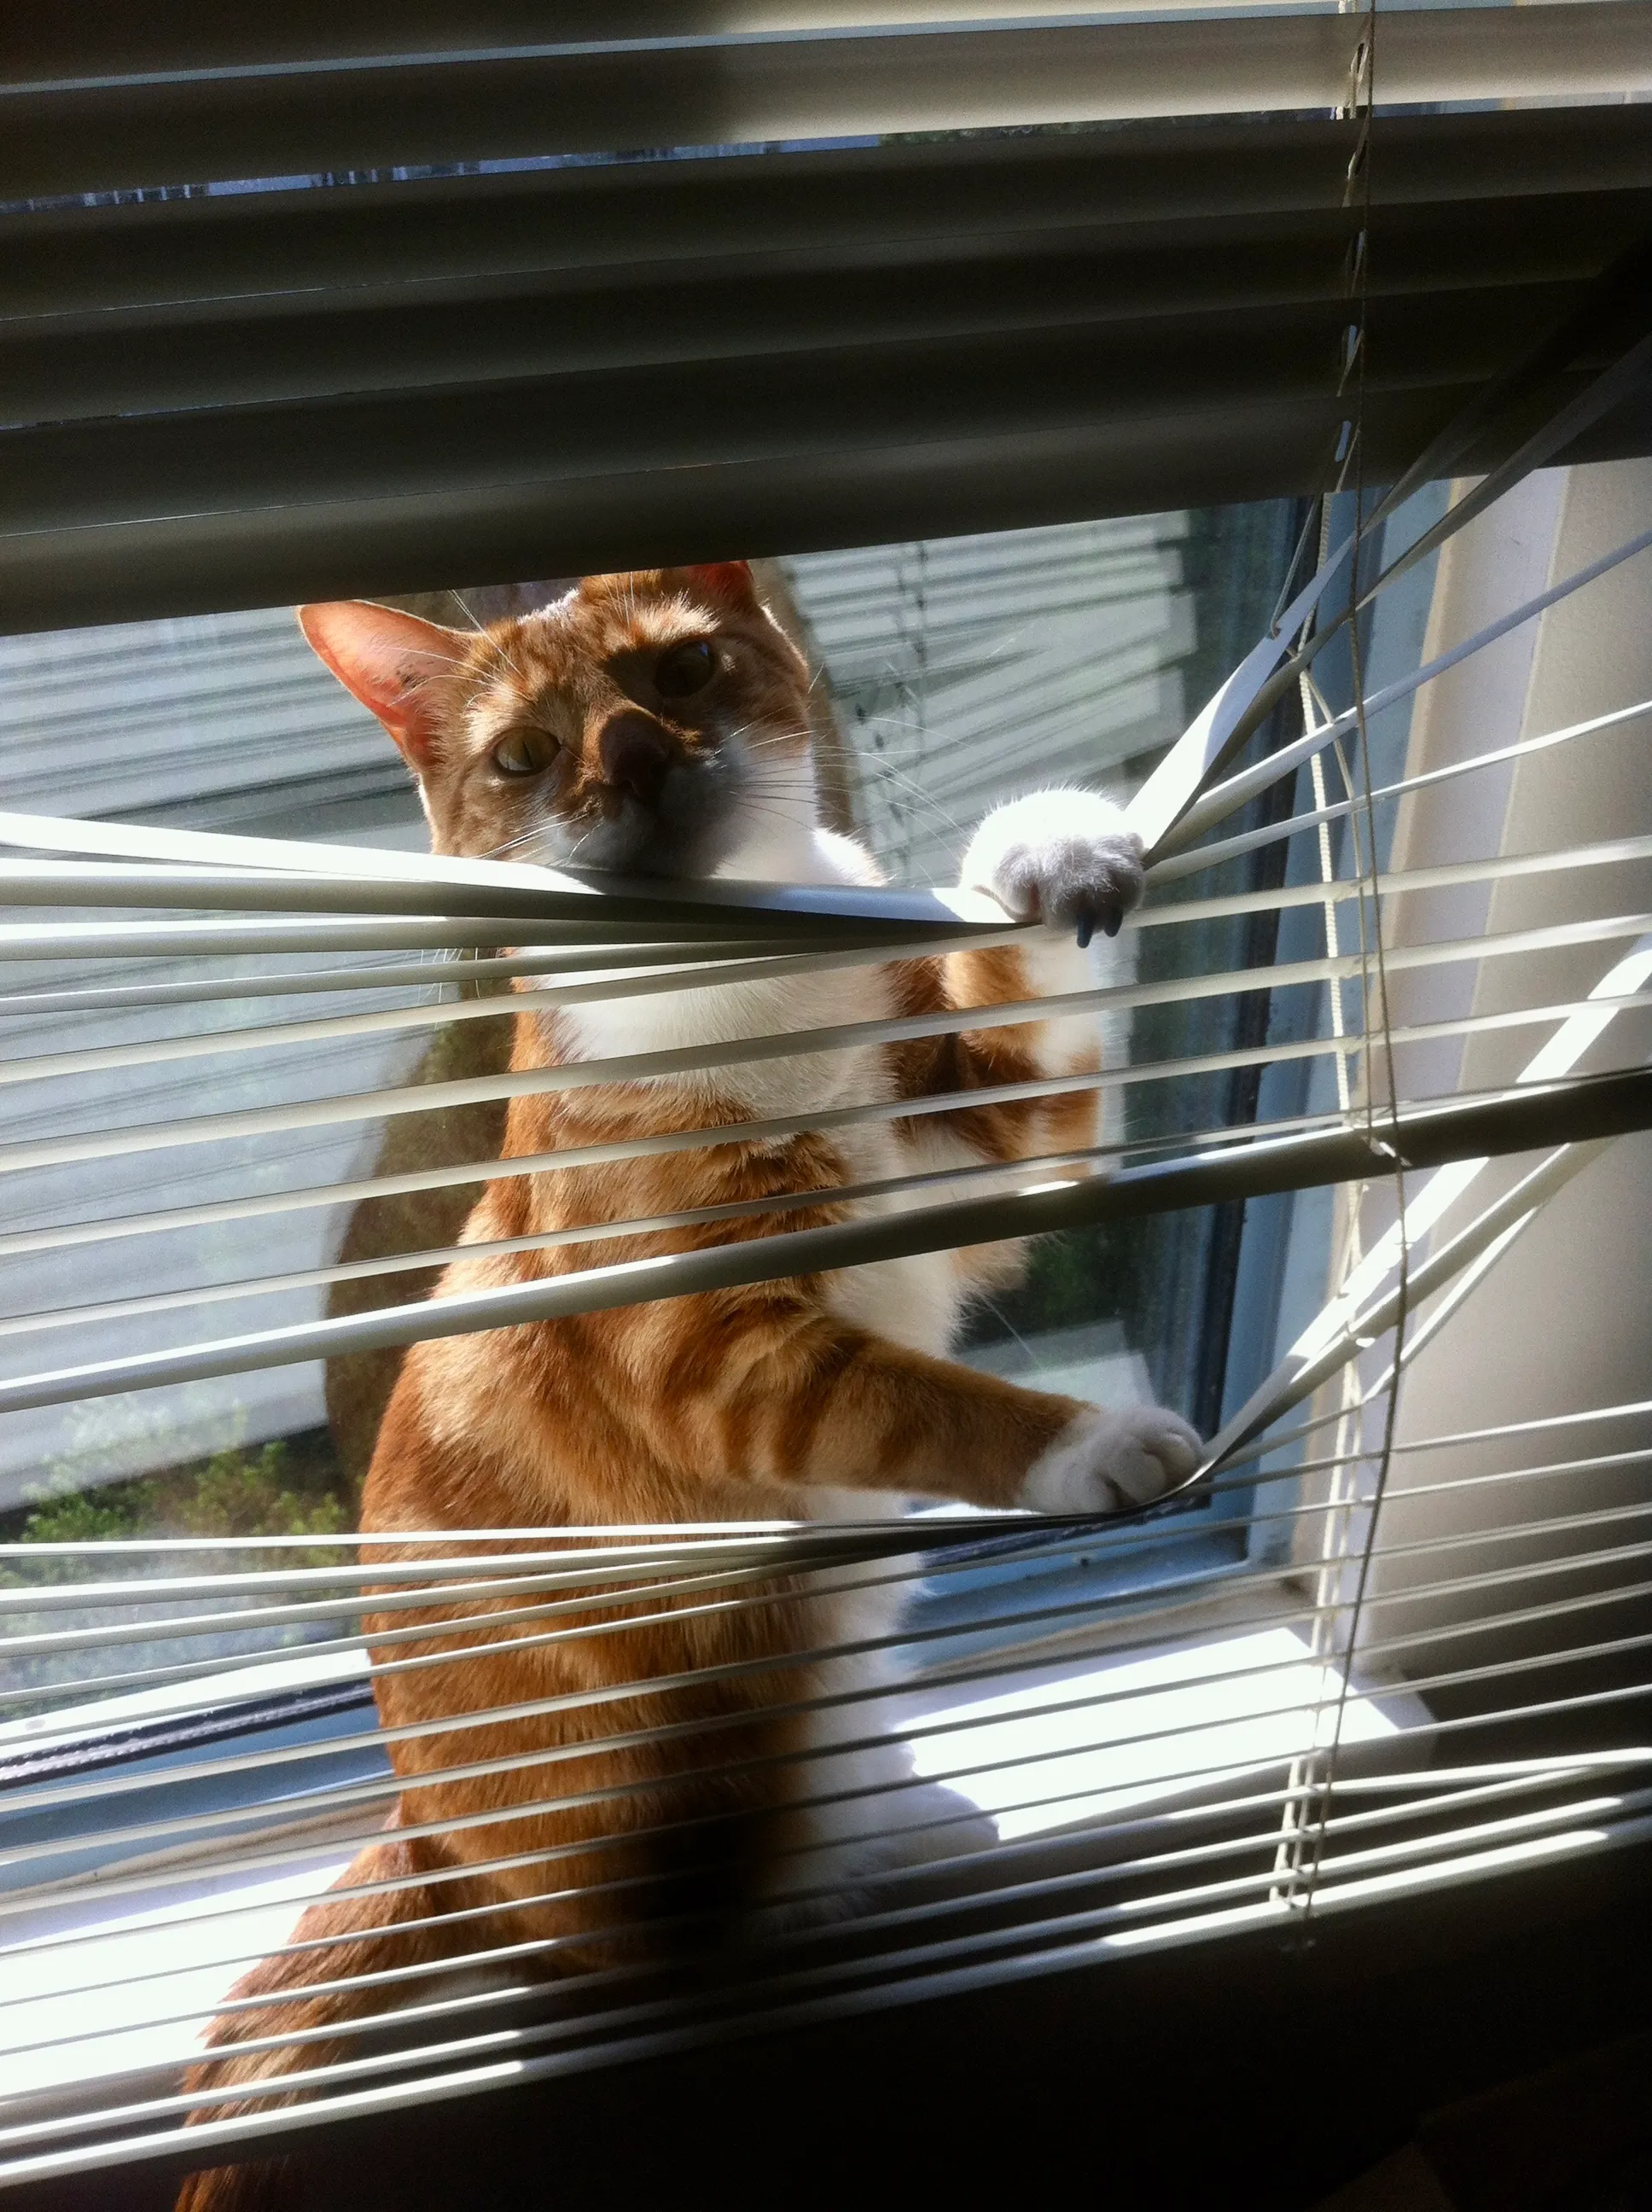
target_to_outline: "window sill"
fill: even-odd
[[[1058,1662],[1024,1674],[1011,1689],[981,1697],[936,1684],[902,1707],[905,1723],[946,1722],[946,1732],[914,1739],[919,1772],[963,1796],[993,1820],[1002,1841],[1219,1797],[1242,1784],[1246,1795],[1284,1788],[1292,1763],[1314,1749],[1344,1688],[1340,1672],[1313,1657],[1300,1634],[1280,1625],[1216,1628],[1151,1650]],[[1342,1703],[1339,1762],[1345,1772],[1389,1765],[1426,1765],[1432,1749],[1432,1719],[1420,1700],[1398,1686],[1356,1685]]]
[[[966,1798],[993,1821],[1002,1841],[1103,1826],[1127,1814],[1163,1811],[1283,1787],[1292,1760],[1313,1747],[1318,1700],[1339,1695],[1341,1683],[1288,1627],[1234,1625],[1230,1606],[1227,1625],[1155,1650],[1051,1664],[985,1698],[968,1686],[936,1680],[896,1700],[890,1723],[912,1732],[917,1770]],[[317,1838],[300,1864],[226,1874],[107,1900],[106,1911],[42,1904],[11,1919],[7,1942],[41,1943],[9,1959],[6,1999],[0,2009],[0,2087],[15,2121],[104,2100],[118,2074],[123,2096],[166,2094],[198,2050],[198,2039],[228,1988],[249,1964],[288,1937],[300,1901],[326,1887],[349,1862],[350,1848]],[[1345,1703],[1343,1768],[1427,1764],[1429,1717],[1418,1700],[1398,1690],[1357,1687]],[[293,1662],[310,1686],[329,1668],[333,1680],[361,1679],[361,1661]],[[70,1934],[80,1940],[66,1953],[55,1946]]]

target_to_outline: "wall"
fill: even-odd
[[[1403,1378],[1379,1547],[1417,1547],[1375,1566],[1361,1639],[1374,1658],[1391,1639],[1435,1631],[1404,1657],[1410,1680],[1479,1667],[1502,1670],[1429,1693],[1446,1716],[1611,1687],[1640,1670],[1636,1654],[1582,1664],[1530,1664],[1564,1645],[1617,1638],[1650,1626],[1644,1600],[1578,1609],[1544,1621],[1514,1617],[1552,1601],[1645,1578],[1631,1564],[1607,1562],[1610,1549],[1652,1534],[1648,1517],[1511,1540],[1514,1522],[1631,1507],[1648,1498],[1646,1462],[1600,1466],[1529,1480],[1471,1486],[1470,1478],[1652,1444],[1647,1416],[1447,1449],[1418,1448],[1441,1435],[1652,1399],[1652,1310],[1645,1257],[1652,1244],[1652,1134],[1620,1139],[1552,1200],[1421,1350]],[[1412,773],[1652,697],[1651,556],[1640,555],[1430,688],[1415,721]],[[1396,833],[1396,868],[1498,853],[1514,854],[1652,831],[1652,727],[1642,720],[1443,786],[1408,803]],[[1571,574],[1652,523],[1652,463],[1546,472],[1467,530],[1442,554],[1428,652],[1436,652],[1536,590]],[[1506,932],[1652,908],[1652,869],[1640,862],[1545,873],[1397,902],[1389,915],[1390,942]],[[1633,940],[1472,962],[1402,980],[1394,995],[1399,1020],[1493,1014],[1587,994]],[[1401,1054],[1401,1091],[1490,1089],[1512,1081],[1554,1028],[1508,1027]],[[1643,1012],[1620,1016],[1582,1068],[1621,1064],[1652,1050],[1652,1020]],[[1449,1237],[1536,1161],[1492,1162],[1435,1233]],[[1566,1556],[1581,1563],[1564,1574],[1540,1572],[1501,1589],[1445,1589],[1445,1583]],[[1392,1218],[1389,1192],[1374,1191],[1364,1212],[1367,1242]],[[1600,1708],[1606,1731],[1643,1725],[1609,1704]]]

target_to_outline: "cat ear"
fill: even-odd
[[[309,605],[296,611],[300,626],[309,645],[349,691],[380,720],[417,774],[428,767],[438,736],[430,679],[447,674],[466,653],[472,641],[467,635],[369,602],[344,601]]]
[[[726,605],[754,609],[758,605],[750,565],[745,560],[729,562],[692,565],[682,572],[691,587],[700,595]]]

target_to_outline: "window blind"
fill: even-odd
[[[1345,98],[1363,17],[1258,9],[1158,22],[812,21],[805,11],[728,33],[611,26],[524,61],[513,36],[477,55],[457,28],[416,61],[396,27],[358,18],[359,31],[156,27],[147,71],[131,65],[137,30],[18,31],[3,92],[0,587],[15,629],[629,567],[639,561],[785,552],[1316,490],[1345,414],[1343,348],[1359,222],[1347,181],[1360,131]],[[1589,0],[1589,5],[1402,11],[1383,30],[1383,159],[1368,179],[1385,246],[1375,271],[1385,332],[1362,398],[1370,481],[1393,480],[1438,428],[1582,300],[1646,232],[1652,171],[1643,104],[1598,104],[1641,83],[1642,0]],[[788,73],[825,105],[806,117],[743,105],[743,70]],[[1613,458],[1643,442],[1632,408],[1594,424],[1569,459]],[[1484,469],[1519,443],[1521,418],[1488,416],[1464,465]],[[1557,400],[1604,357],[1596,331],[1553,366]],[[1143,99],[1117,40],[1163,73],[1167,101]],[[1450,59],[1428,83],[1404,74],[1412,40]],[[376,113],[393,139],[374,149],[351,134]],[[656,150],[648,159],[586,158],[588,144]],[[1553,68],[1537,84],[1520,57],[1541,46]],[[1645,272],[1623,271],[1620,297],[1643,295]],[[669,115],[647,87],[681,82]]]
[[[1224,1585],[1237,1625],[1217,1633],[1185,1586],[1150,1604],[1028,1584],[1025,1597],[978,1595],[982,1547],[1035,1540],[1025,1517],[936,1514],[923,1523],[433,1532],[397,1567],[360,1561],[350,1537],[10,1547],[8,1657],[50,1667],[34,1714],[8,1725],[6,2068],[17,2087],[0,2139],[15,2179],[173,2154],[185,2118],[193,2156],[240,2156],[331,2118],[449,2096],[732,2031],[727,2005],[623,1966],[535,1980],[556,1939],[511,1942],[495,1907],[458,1964],[368,1973],[345,2053],[239,2091],[232,2118],[175,2081],[193,2026],[380,1825],[395,1795],[367,1692],[371,1673],[421,1666],[419,1607],[456,1602],[453,1658],[501,1595],[525,1638],[590,1635],[603,1607],[763,1606],[778,1573],[805,1567],[867,1586],[920,1580],[942,1603],[897,1632],[913,1672],[902,1706],[865,1715],[865,1741],[903,1735],[918,1778],[944,1779],[991,1817],[996,1838],[950,1868],[883,1878],[847,1922],[780,1937],[742,1992],[736,2027],[814,2020],[1458,1881],[1643,1834],[1648,1753],[1633,1742],[1645,1690],[1645,1403],[1563,1406],[1535,1420],[1410,1437],[1395,1449],[1442,1468],[1386,1514],[1360,1480],[1379,1457],[1363,1430],[1394,1379],[1559,1191],[1652,1113],[1637,1018],[1652,1001],[1646,834],[1309,879],[1212,901],[1180,890],[1235,842],[1218,834],[1255,779],[1225,773],[1233,738],[1278,665],[1297,662],[1316,758],[1336,753],[1341,719],[1312,707],[1315,644],[1352,598],[1339,546],[1139,794],[1133,813],[1160,860],[1139,924],[1155,931],[1267,902],[1323,917],[1327,951],[1304,962],[1078,994],[1073,1008],[1301,984],[1349,991],[1352,1019],[1285,1049],[1351,1071],[1348,1106],[993,1170],[914,1176],[899,1215],[573,1275],[514,1294],[214,1335],[214,1305],[278,1293],[287,1279],[203,1279],[112,1309],[167,1317],[168,1348],[79,1366],[60,1357],[96,1301],[11,1318],[9,1410],[524,1318],[1159,1207],[1406,1174],[1404,1211],[1342,1273],[1330,1301],[1211,1443],[1193,1493],[1219,1501],[1242,1490],[1309,1573],[1253,1564]],[[6,1082],[73,1087],[90,1077],[465,1022],[486,1001],[439,1001],[403,951],[539,939],[503,962],[532,1004],[1014,936],[978,897],[717,886],[607,886],[511,867],[203,833],[8,816],[8,1016],[26,1036],[38,1007],[56,1044],[75,1008],[143,1012],[136,1041],[9,1057]],[[428,1107],[432,1093],[333,1089],[283,1107],[54,1127],[0,1161],[12,1176]],[[1316,843],[1327,823],[1600,740],[1652,711],[1632,702],[1342,796],[1242,836]],[[1576,915],[1504,933],[1370,935],[1409,899],[1539,879],[1590,887]],[[1534,977],[1553,952],[1590,963],[1592,986],[1411,1025],[1391,1018],[1404,976],[1460,964]],[[374,1177],[6,1232],[6,1249],[98,1243],[373,1191]],[[170,1007],[218,1005],[228,957],[270,962],[267,981],[337,994],[348,1011],[295,1024],[278,990],[267,1024],[172,1033]],[[1400,1082],[1406,1046],[1514,1033],[1522,1055],[1515,1081],[1433,1097]],[[792,1037],[533,1074],[547,1086],[799,1047]],[[1496,1498],[1490,1528],[1408,1535],[1404,1514],[1442,1493]],[[1175,1502],[1108,1538],[1123,1553],[1193,1540]],[[1044,1556],[1094,1553],[1094,1522],[1037,1527]],[[440,1170],[450,1182],[567,1166],[557,1156]],[[184,952],[192,981],[146,998],[145,963]],[[237,2049],[289,2049],[246,1999]],[[531,1758],[532,1804],[558,1803],[556,1757]],[[1384,1571],[1400,1579],[1368,1618],[1351,1582]],[[1139,1062],[1092,1079],[1128,1087],[1179,1072]],[[365,1583],[392,1626],[367,1640],[356,1626]],[[763,1124],[648,1141],[695,1144],[771,1132]],[[1600,1504],[1588,1480],[1625,1472],[1631,1493]],[[857,1808],[869,1834],[895,1815],[874,1789]],[[1003,1007],[945,1017],[957,1028],[1017,1018]],[[1509,631],[1501,617],[1464,642],[1484,652]],[[1285,744],[1269,764],[1296,777],[1304,746]],[[525,1079],[498,1076],[461,1089],[497,1097]],[[1576,573],[1579,590],[1617,571],[1603,559]],[[349,1012],[368,989],[398,1005]],[[695,1755],[728,1756],[710,1729]]]
[[[220,34],[220,60],[98,76],[79,41],[67,76],[14,79],[5,175],[15,194],[191,182],[197,178],[495,159],[624,146],[729,144],[1179,115],[1336,107],[1343,102],[1363,27],[1360,18],[1277,8],[1127,21],[1114,9],[1087,10],[1092,20],[1005,19],[993,9],[780,9],[761,27],[667,27],[653,9],[629,24],[622,9],[559,39],[540,15],[536,40],[499,47],[453,23],[459,40],[430,52],[382,52],[383,26],[362,27],[370,45],[319,61],[306,34],[279,59],[249,60],[246,34]],[[1400,104],[1617,94],[1645,88],[1644,15],[1631,0],[1592,0],[1580,16],[1550,4],[1480,21],[1479,11],[1439,6],[1396,13],[1384,41],[1385,97]]]
[[[430,1268],[457,1247],[258,1273],[255,1224],[285,1213],[572,1165],[570,1156],[306,1176],[307,1146],[445,1104],[1028,1018],[1006,1006],[435,1085],[361,1080],[365,1048],[496,1018],[501,1001],[457,995],[436,955],[532,1006],[859,963],[1018,934],[987,902],[958,895],[616,884],[355,848],[12,814],[0,819],[6,1092],[39,1103],[0,1158],[15,1202],[0,1255],[64,1265],[73,1293],[0,1322],[0,1411],[27,1413],[531,1318],[1155,1211],[1321,1188],[1342,1193],[1324,1302],[1214,1437],[1186,1494],[1115,1524],[950,1513],[890,1523],[427,1531],[419,1558],[384,1565],[347,1534],[8,1546],[0,1606],[13,1680],[0,1852],[0,2173],[18,2183],[155,2159],[249,2157],[347,2115],[475,2095],[490,2087],[1324,1913],[1634,1842],[1648,1832],[1646,1398],[1558,1394],[1540,1415],[1396,1430],[1397,1387],[1618,1141],[1652,1125],[1643,1017],[1652,1000],[1648,824],[1385,858],[1374,830],[1383,805],[1451,827],[1437,802],[1541,762],[1585,762],[1652,714],[1646,696],[1370,774],[1370,721],[1644,560],[1648,533],[1631,529],[1397,677],[1365,680],[1360,610],[1552,462],[1574,459],[1639,390],[1645,340],[1625,303],[1632,255],[1572,275],[1545,344],[1477,364],[1467,403],[1407,417],[1404,460],[1340,540],[1327,489],[1271,625],[1132,803],[1151,862],[1145,935],[1259,911],[1312,922],[1321,945],[1254,966],[1098,985],[1060,1003],[1088,1016],[1245,994],[1315,994],[1309,1032],[1050,1080],[1122,1092],[1244,1066],[1328,1066],[1332,1094],[1004,1168],[938,1170],[841,1194],[901,1201],[888,1216],[563,1276],[518,1298],[402,1302],[319,1322],[269,1319],[292,1294]],[[560,1939],[513,1939],[489,1905],[469,1954],[353,1976],[343,2055],[313,2054],[242,2000],[238,2049],[299,2056],[281,2077],[220,2099],[179,2086],[193,2037],[241,1967],[271,1954],[396,1802],[370,1680],[428,1664],[420,1608],[456,1606],[442,1666],[465,1663],[505,1597],[521,1637],[577,1639],[664,1603],[759,1609],[795,1571],[921,1593],[891,1639],[908,1668],[899,1695],[845,1715],[841,1746],[905,1741],[914,1780],[951,1786],[973,1850],[879,1878],[840,1920],[780,1929],[732,1996],[626,1964],[542,1979]],[[1241,1498],[1264,1540],[1222,1584],[1223,1615],[1193,1583],[984,1582],[983,1561],[1174,1559]],[[1311,472],[1387,471],[1379,394],[1334,389]],[[98,1252],[189,1235],[190,1270],[115,1300],[95,1297]],[[857,1107],[615,1144],[614,1158],[843,1124],[889,1109]],[[208,546],[258,537],[233,501],[158,580],[117,587],[185,605]],[[91,602],[133,550],[52,572],[52,539],[31,620]],[[278,18],[230,51],[197,26],[179,70],[282,68]],[[278,1101],[200,1108],[202,1066],[279,1068]],[[1297,857],[1270,887],[1200,896],[1200,874],[1273,844]],[[137,1212],[100,1211],[99,1164],[154,1156],[161,1172]],[[1483,469],[1394,556],[1386,528],[1432,478]],[[1578,150],[1547,112],[1484,120],[1562,169]],[[868,1837],[899,1824],[898,1793],[839,1779],[838,1796]],[[518,1811],[560,1803],[556,1756],[453,1767],[530,1777]],[[206,147],[246,88],[185,86]],[[1590,112],[1604,164],[1637,177],[1633,135]],[[1579,73],[1618,11],[1568,9]],[[1342,41],[1353,19],[1280,17],[1267,33]],[[738,1767],[738,1743],[708,1726],[693,1745],[703,1771]],[[137,1350],[80,1357],[90,1322],[133,1328]],[[1327,704],[1331,661],[1352,649],[1355,706]],[[1269,141],[1344,161],[1358,116],[1325,138]],[[1235,830],[1248,801],[1288,779],[1285,811]],[[1340,276],[1337,325],[1364,344],[1358,291]],[[625,1714],[603,1741],[645,1741],[671,1725]],[[338,574],[374,557],[383,517],[349,543]],[[1390,120],[1422,162],[1448,142]],[[70,507],[46,471],[39,495],[56,532]],[[801,1854],[781,1895],[817,1903]],[[287,535],[278,560],[310,561],[315,543]],[[364,1588],[389,1628],[360,1630]],[[1542,913],[1499,907],[1538,886]]]

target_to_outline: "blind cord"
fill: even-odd
[[[1409,1304],[1411,1257],[1392,1016],[1385,953],[1373,777],[1359,620],[1361,604],[1359,551],[1364,543],[1364,457],[1357,438],[1354,465],[1355,552],[1349,563],[1347,624],[1360,783],[1359,803],[1349,817],[1355,859],[1368,879],[1371,921],[1370,943],[1374,957],[1388,1095],[1388,1139],[1378,1137],[1372,1054],[1364,1054],[1364,1102],[1367,1138],[1374,1151],[1387,1152],[1393,1161],[1393,1184],[1399,1243],[1393,1328],[1394,1352],[1384,1411],[1383,1432],[1347,1617],[1346,1642],[1322,1766],[1323,1787],[1311,1816],[1302,1911],[1304,1934],[1310,1928],[1333,1808],[1358,1643],[1382,1511],[1392,1467]],[[1367,356],[1372,154],[1377,0],[1371,0],[1356,64],[1355,93],[1361,112],[1360,138],[1350,173],[1351,187],[1360,198],[1361,225],[1356,252],[1359,340],[1355,363],[1357,420],[1364,420]],[[1366,948],[1365,899],[1360,902],[1362,954]],[[1364,854],[1359,854],[1360,814],[1364,817]],[[1364,1015],[1369,1036],[1371,1009],[1368,984]]]

